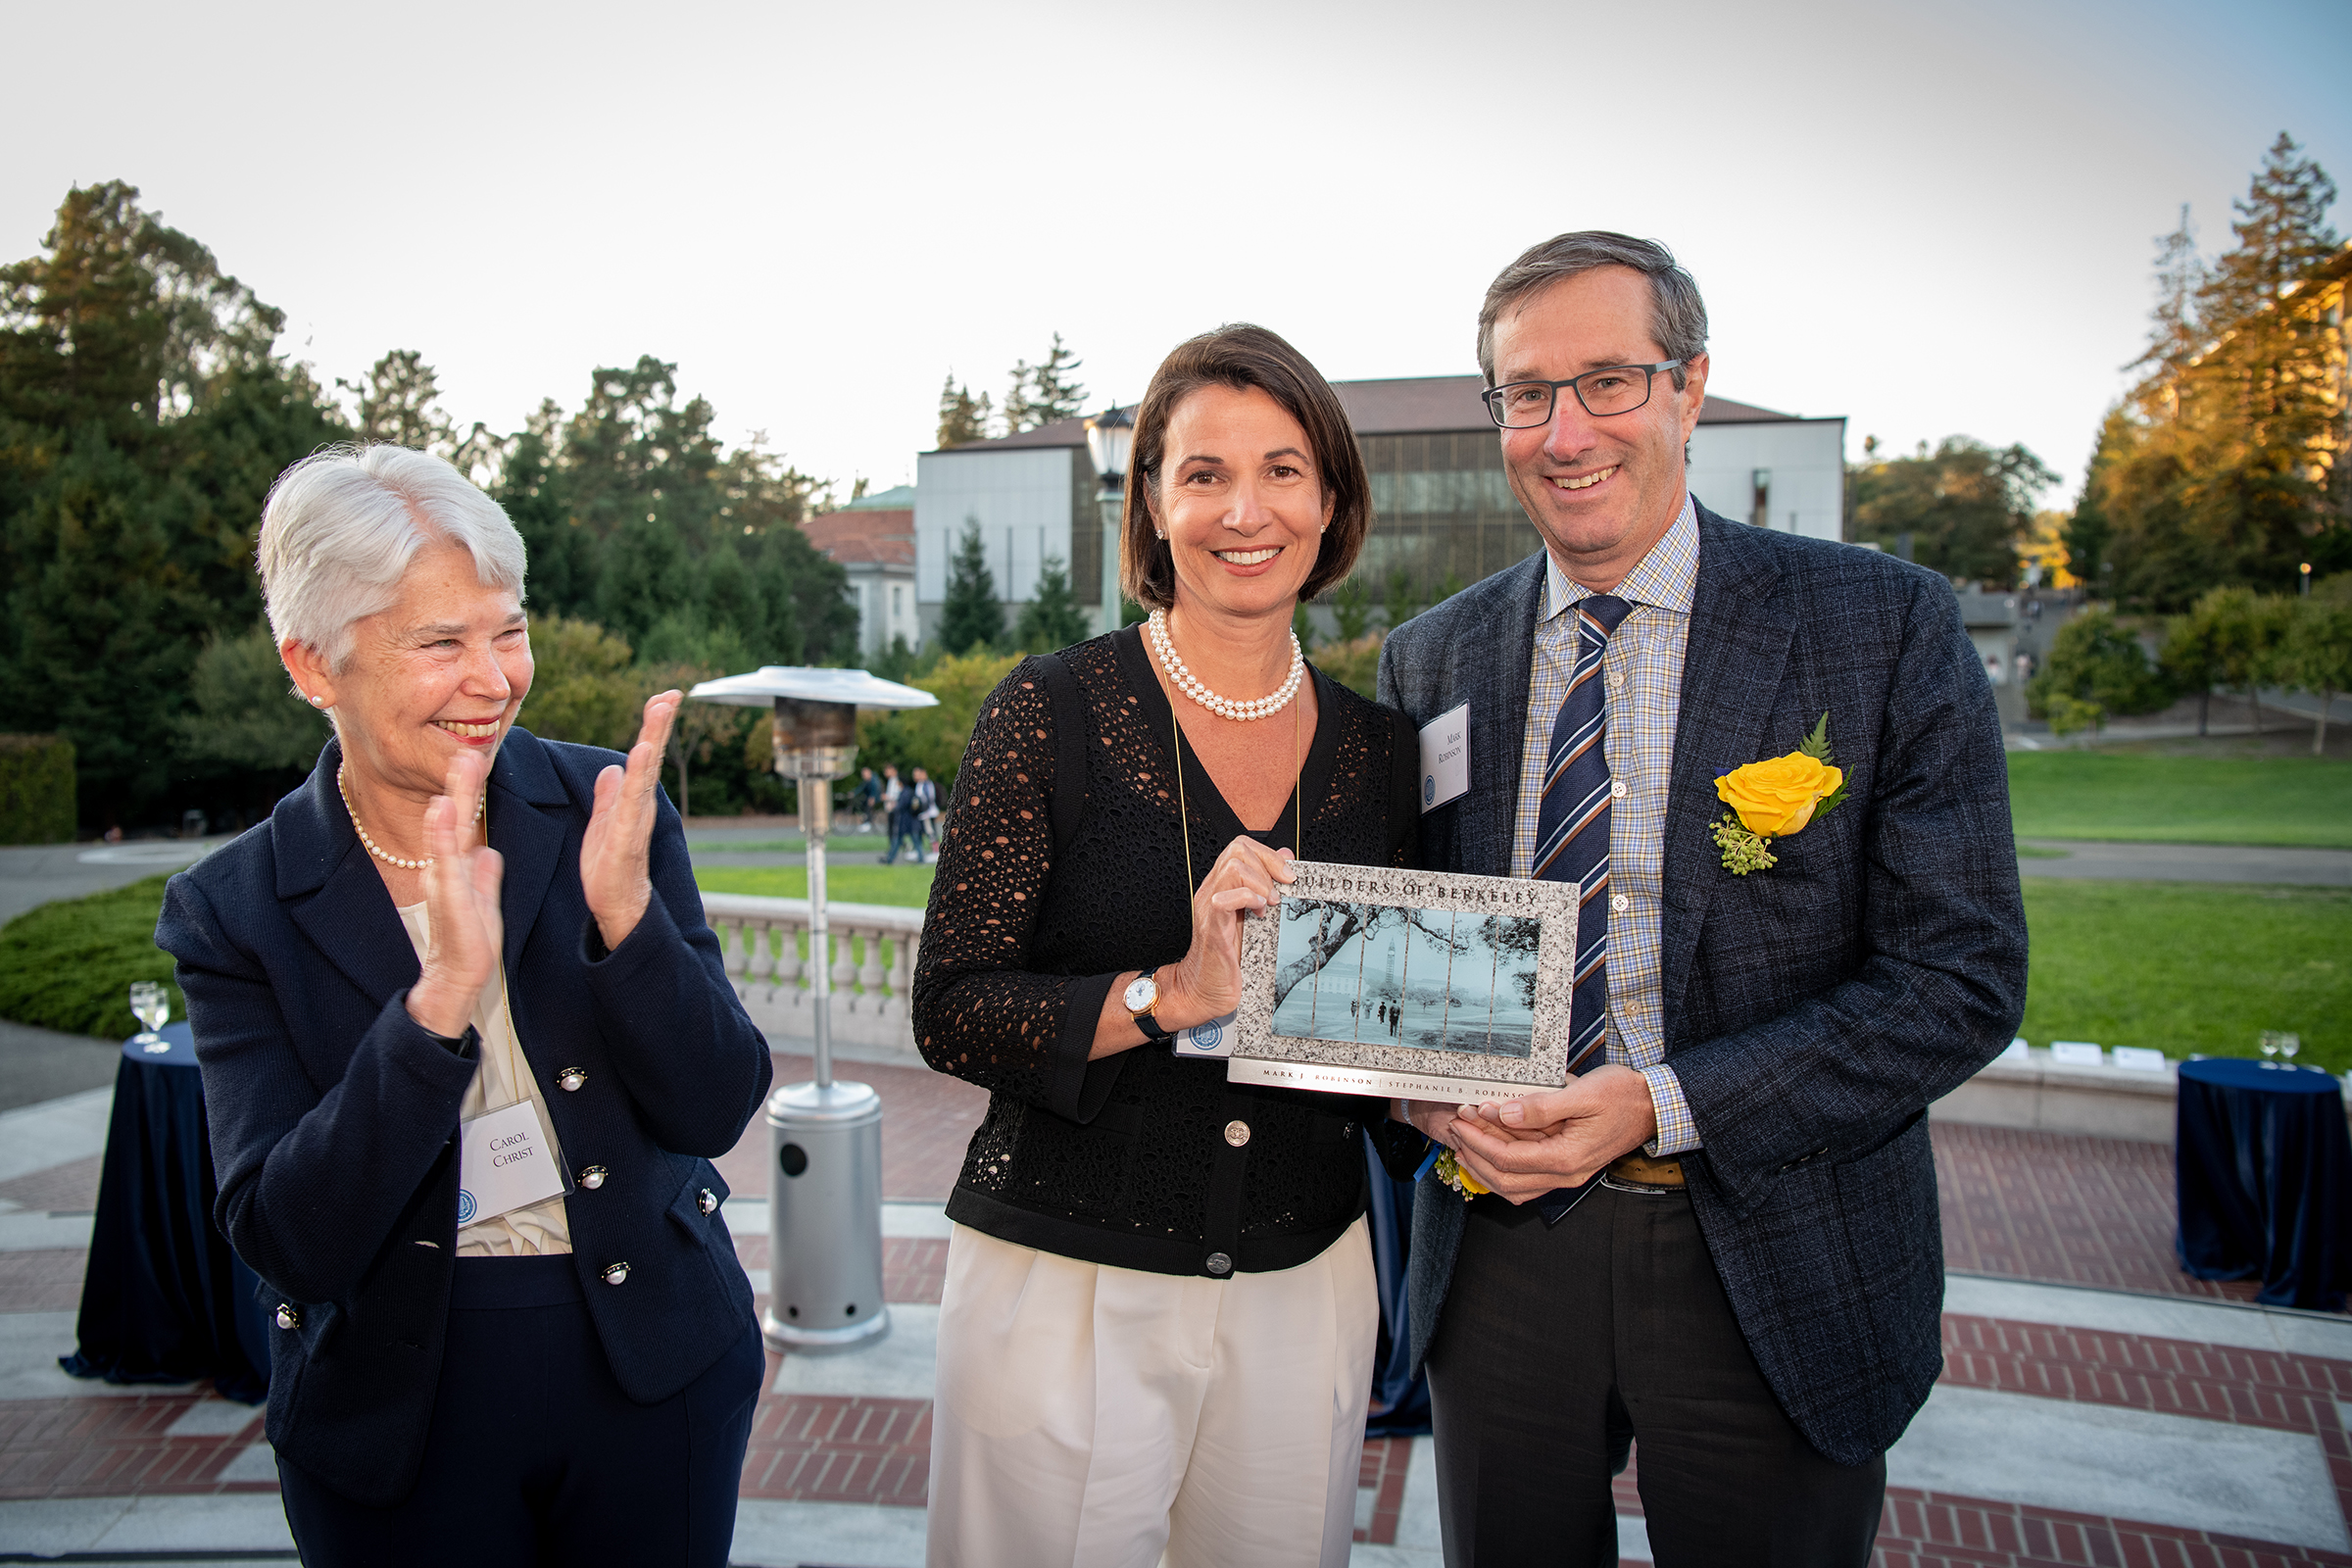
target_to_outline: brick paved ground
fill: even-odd
[[[1948,1264],[1973,1273],[2210,1299],[2244,1298],[2251,1290],[2187,1281],[2171,1261],[2171,1153],[2161,1147],[1937,1124],[1935,1133]],[[2352,1362],[1952,1312],[1944,1317],[1945,1386],[2308,1437],[2322,1446],[2345,1517],[2352,1520],[2352,1459],[2339,1401],[2352,1401]],[[186,1389],[0,1400],[0,1498],[269,1493],[257,1413]],[[2062,1563],[2230,1568],[2352,1568],[2352,1556],[2137,1521],[1892,1486],[1876,1561],[1883,1568],[2026,1568]],[[928,1399],[772,1393],[762,1396],[742,1484],[746,1499],[920,1507],[927,1488]],[[909,1068],[847,1063],[843,1073],[873,1084],[885,1099],[884,1180],[888,1198],[938,1202],[945,1198],[986,1097],[968,1086]],[[0,1312],[71,1312],[77,1302],[82,1252],[46,1249],[0,1253]],[[1356,1540],[1377,1545],[1397,1541],[1415,1442],[1377,1440],[1364,1449]],[[886,1295],[898,1304],[937,1303],[945,1271],[945,1241],[895,1236],[885,1241]],[[28,1210],[85,1210],[94,1200],[96,1160],[83,1160],[0,1185],[0,1198]],[[766,1130],[758,1123],[721,1164],[739,1198],[765,1195]],[[1638,1459],[1615,1488],[1620,1513],[1639,1516]],[[738,1238],[746,1268],[766,1269],[765,1234]],[[807,1058],[778,1058],[779,1082],[808,1076]]]
[[[2259,1286],[2254,1282],[2206,1282],[2184,1275],[2175,1259],[2176,1203],[2172,1152],[2169,1145],[2116,1141],[1938,1122],[1933,1128],[1947,1266],[1958,1270],[2108,1289],[2251,1301]]]

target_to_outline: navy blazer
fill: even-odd
[[[1664,827],[1661,977],[1665,1051],[1690,1106],[1702,1147],[1683,1159],[1696,1215],[1736,1316],[1769,1385],[1804,1437],[1836,1463],[1862,1464],[1899,1437],[1940,1372],[1941,1240],[1925,1106],[1973,1075],[2010,1040],[2025,1005],[2027,948],[1997,712],[1949,585],[1935,573],[1880,554],[1734,523],[1698,507],[1699,560]],[[1470,703],[1470,790],[1423,818],[1424,862],[1438,870],[1508,875],[1544,557],[1541,553],[1397,628],[1383,648],[1379,696],[1421,722]],[[1714,780],[1735,766],[1794,751],[1824,711],[1849,798],[1835,811],[1773,845],[1777,866],[1741,877],[1725,870],[1708,829],[1724,812]],[[1460,1202],[1415,1204],[1409,1316],[1416,1363],[1437,1327],[1464,1221]]]
[[[277,1451],[354,1501],[388,1506],[409,1494],[421,1459],[439,1371],[457,1241],[458,1111],[477,1062],[437,1043],[403,1005],[419,968],[414,946],[337,794],[338,743],[330,742],[305,786],[280,802],[270,819],[170,880],[156,941],[176,957],[203,1078],[219,1194],[215,1216],[233,1247],[298,1322],[273,1332],[267,1434]],[[731,988],[693,879],[679,818],[663,795],[649,850],[654,898],[631,936],[608,954],[585,904],[578,861],[599,770],[623,759],[606,750],[545,742],[518,728],[508,733],[489,776],[488,842],[504,856],[504,960],[512,1020],[571,1170],[603,1164],[608,1179],[568,1197],[565,1217],[590,1317],[616,1381],[632,1399],[652,1403],[677,1394],[753,1326],[751,1289],[722,1217],[698,1200],[728,1193],[710,1160],[733,1147],[763,1101],[773,1072],[767,1046]],[[558,1078],[575,1067],[586,1081],[566,1094]],[[607,1285],[604,1270],[626,1262],[625,1283]]]

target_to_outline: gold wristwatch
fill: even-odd
[[[1172,1033],[1160,1025],[1153,1012],[1160,998],[1153,968],[1144,971],[1124,989],[1123,1002],[1140,1030],[1153,1041],[1164,1041],[1172,1038]]]

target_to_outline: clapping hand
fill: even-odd
[[[424,836],[430,862],[422,871],[430,936],[419,976],[408,995],[407,1007],[412,1017],[431,1034],[451,1038],[464,1034],[480,994],[501,961],[503,942],[501,904],[503,858],[485,845],[466,850],[489,767],[487,759],[468,750],[452,759],[443,793],[430,800],[424,817]]]
[[[591,819],[580,852],[580,872],[584,897],[608,952],[617,949],[634,930],[652,898],[648,849],[656,816],[663,751],[684,695],[673,688],[647,701],[640,735],[628,754],[626,767],[608,765],[597,776]]]

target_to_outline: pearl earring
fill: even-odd
[[[310,704],[316,708],[322,709],[326,706],[323,697],[313,695],[309,698]]]
[[[1163,532],[1159,531],[1155,531],[1155,539],[1162,542],[1166,540],[1167,535]]]

